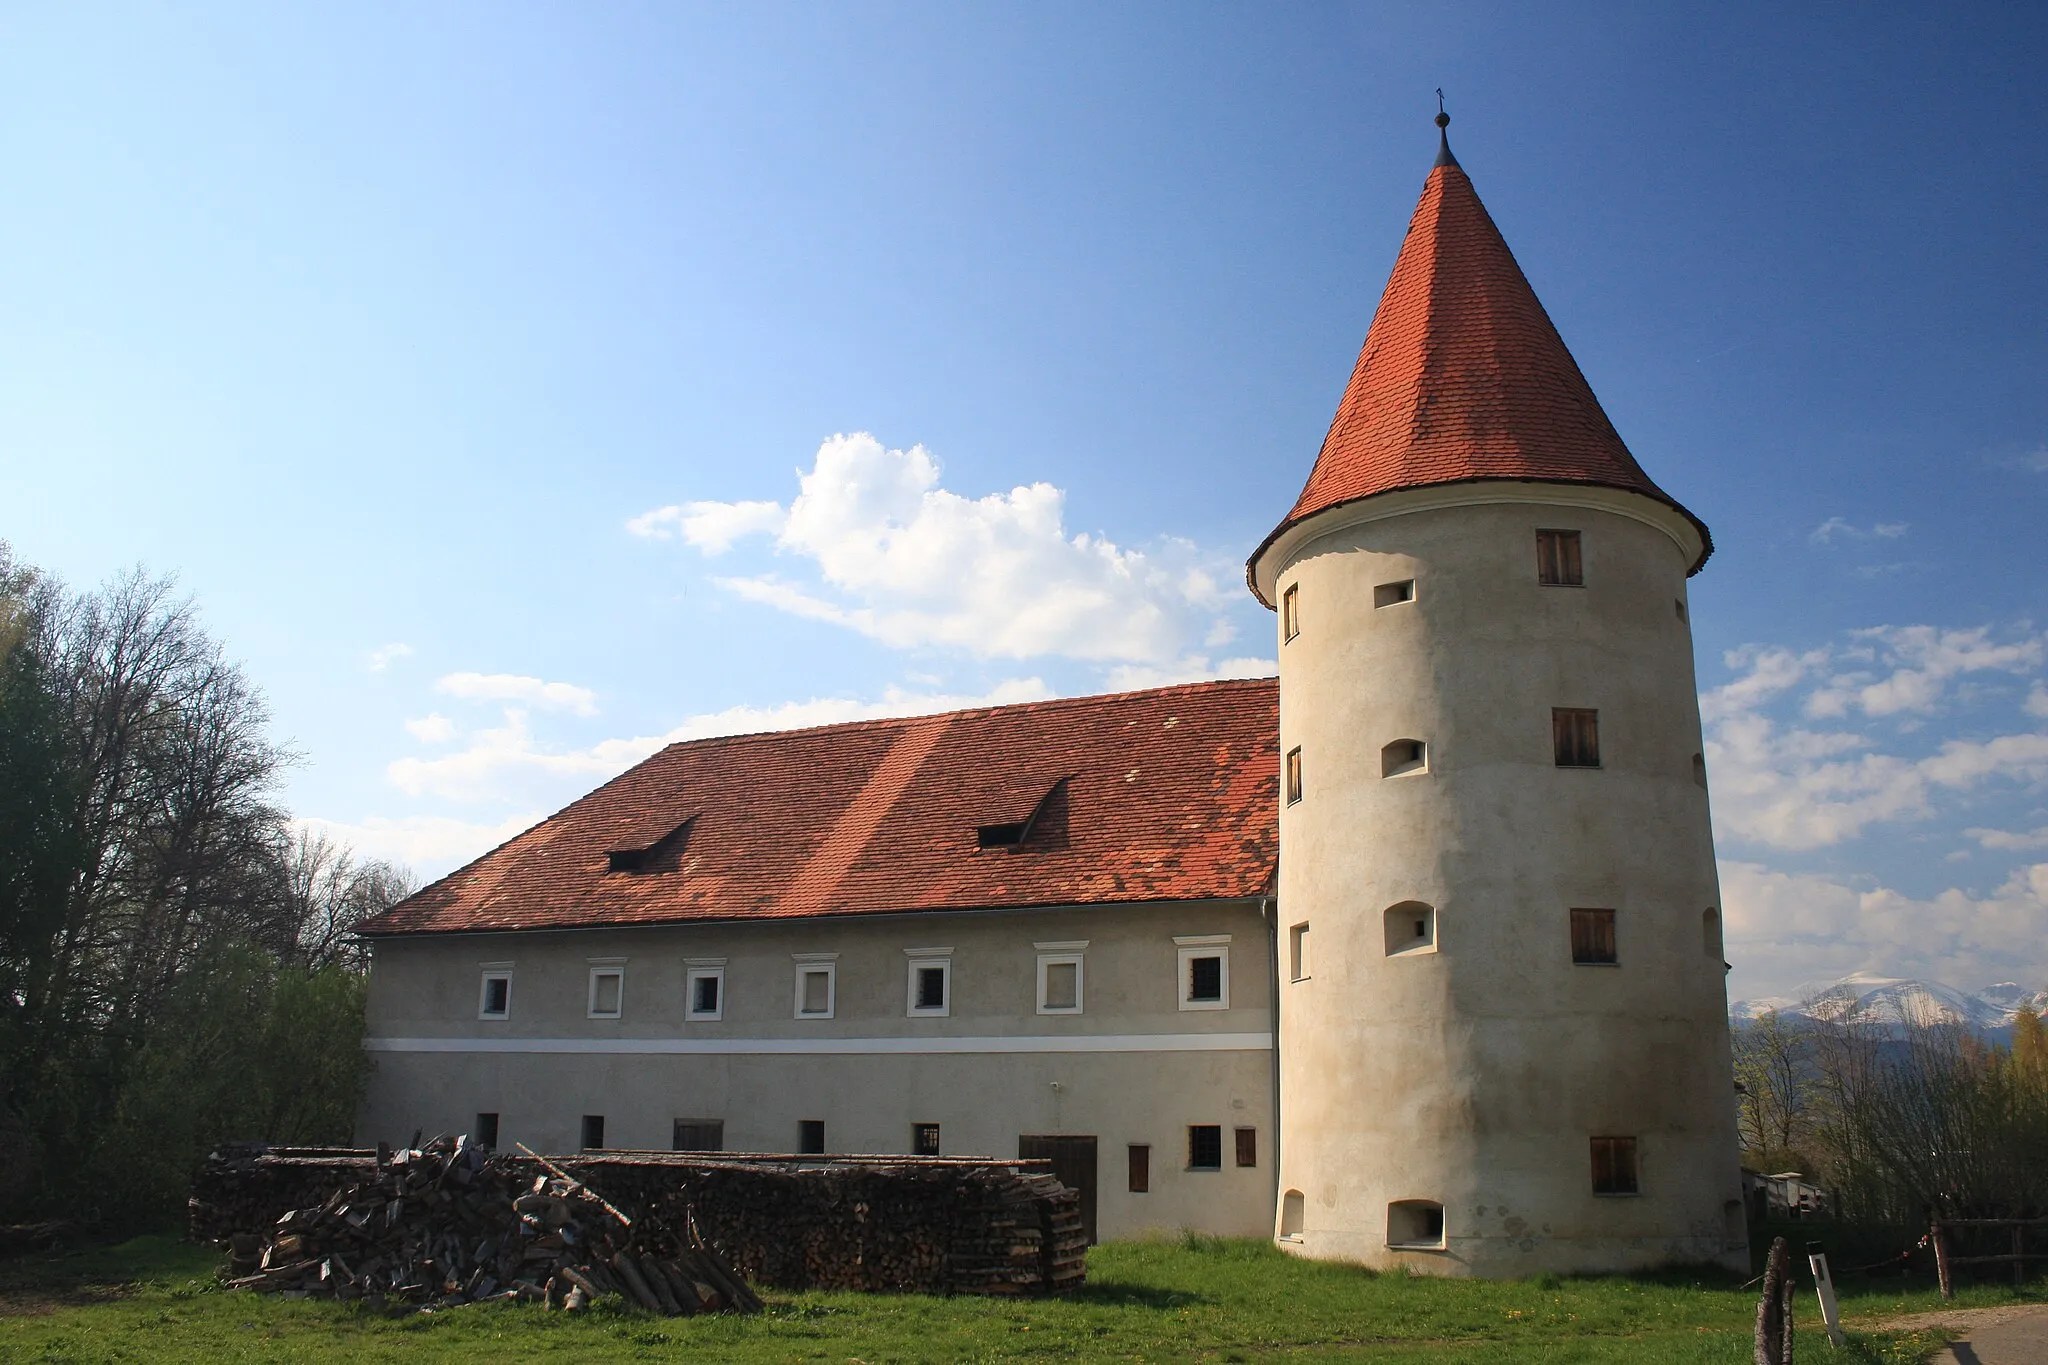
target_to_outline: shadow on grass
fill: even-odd
[[[1060,1297],[1069,1302],[1111,1306],[1138,1307],[1160,1310],[1175,1309],[1214,1302],[1209,1296],[1192,1292],[1126,1284],[1092,1282]]]

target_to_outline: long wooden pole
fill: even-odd
[[[547,1158],[533,1151],[522,1143],[516,1143],[520,1151],[543,1166],[547,1171],[566,1182],[575,1190],[579,1190],[591,1197],[624,1226],[630,1228],[634,1221],[591,1188],[576,1179]]]

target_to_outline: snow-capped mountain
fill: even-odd
[[[1960,1024],[1989,1033],[2009,1028],[2018,1009],[2029,1004],[2038,1011],[2048,1010],[2048,990],[2029,990],[2013,982],[1999,983],[1971,993],[1937,982],[1856,974],[1833,983],[1802,986],[1788,996],[1731,1002],[1730,1020],[1744,1024],[1774,1009],[1782,1015],[1832,1020],[1852,1014],[1883,1026]]]

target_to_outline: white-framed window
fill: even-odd
[[[1227,934],[1175,936],[1178,960],[1179,1008],[1184,1011],[1229,1009],[1229,944],[1231,936]]]
[[[513,963],[509,962],[482,963],[478,1018],[482,1020],[503,1020],[509,1017]]]
[[[622,1017],[623,1007],[624,958],[589,958],[588,1017],[595,1019],[616,1019]]]
[[[904,949],[908,962],[906,1014],[912,1017],[944,1017],[950,1015],[952,947]]]
[[[1088,940],[1035,943],[1037,955],[1036,980],[1037,1013],[1044,1015],[1077,1015],[1083,1013],[1084,995],[1084,955]]]
[[[686,1019],[699,1022],[721,1021],[725,1000],[725,957],[685,958]]]
[[[836,953],[792,954],[795,965],[794,1016],[799,1019],[829,1019],[835,1016],[836,1004]]]

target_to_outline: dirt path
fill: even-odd
[[[2021,1304],[1982,1308],[1949,1310],[1858,1321],[1851,1325],[1890,1330],[1925,1330],[1938,1327],[1957,1334],[1959,1338],[1933,1358],[1934,1365],[2048,1365],[2048,1305]]]

